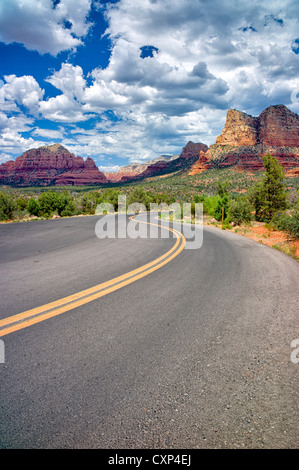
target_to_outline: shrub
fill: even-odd
[[[38,216],[40,209],[39,203],[33,198],[30,198],[27,205],[27,211],[28,211],[30,215]]]
[[[218,221],[226,219],[228,215],[229,200],[227,195],[225,195],[225,196],[219,199],[215,208],[214,215],[215,219]]]
[[[39,195],[38,199],[38,203],[40,207],[39,214],[40,215],[49,218],[51,213],[52,213],[57,210],[58,196],[58,194],[52,191],[47,191]]]
[[[277,212],[273,217],[271,221],[272,226],[277,230],[281,230],[286,231],[288,228],[289,218],[290,220],[291,216],[284,212],[280,212]]]
[[[297,238],[299,238],[299,210],[296,210],[292,215],[288,221],[287,226],[287,231],[293,236]]]
[[[67,192],[64,192],[60,194],[57,194],[56,201],[54,202],[54,206],[60,216],[70,216],[74,214],[75,210],[75,206],[73,201],[71,197]]]
[[[39,206],[38,215],[48,218],[50,217],[52,213],[57,212],[61,216],[69,216],[75,214],[75,206],[71,196],[65,190],[61,193],[57,193],[53,191],[47,191],[39,195],[37,202]],[[32,206],[36,213],[37,208],[31,203]]]
[[[20,197],[19,199],[18,197],[16,201],[17,207],[20,211],[23,211],[27,209],[28,201],[25,197]]]
[[[214,212],[214,216],[217,221],[218,221],[227,219],[228,214],[229,200],[227,189],[227,184],[222,184],[218,180],[218,187],[217,191],[219,196]]]
[[[273,224],[274,228],[278,230],[282,230],[287,232],[291,235],[297,238],[299,237],[299,210],[295,210],[292,214],[293,215],[290,215],[284,212],[277,213],[272,219],[271,222]]]
[[[12,219],[14,210],[16,210],[17,206],[12,196],[10,196],[2,192],[0,192],[0,220],[6,221],[4,220]]]
[[[228,211],[228,219],[232,222],[238,225],[242,223],[249,223],[253,218],[252,212],[253,208],[249,201],[247,197],[241,196],[237,198],[230,201]]]
[[[200,198],[196,198],[195,202],[201,202],[203,205],[203,214],[212,216],[213,218],[214,216],[216,207],[220,198],[219,196],[201,196]]]

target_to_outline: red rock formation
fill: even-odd
[[[269,153],[275,156],[283,167],[287,175],[296,175],[299,168],[299,116],[291,111],[283,105],[271,106],[262,112],[259,117],[253,117],[237,110],[229,110],[224,128],[220,135],[216,140],[216,144],[210,146],[204,157],[201,155],[197,162],[192,166],[190,174],[196,174],[214,167],[223,168],[233,166],[238,170],[251,171],[256,171],[264,169],[262,156]]]
[[[298,114],[291,112],[289,109],[282,105],[275,106],[271,106],[261,113],[259,117],[259,138],[260,142],[267,146],[286,147],[299,147],[299,118]]]
[[[194,143],[190,140],[183,149],[180,155],[180,158],[185,159],[190,159],[200,155],[202,153],[200,152],[205,152],[208,150],[208,146],[206,144],[200,143]]]
[[[18,186],[31,186],[64,185],[99,184],[107,183],[107,179],[99,170],[92,159],[88,157],[86,161],[81,157],[77,157],[62,146],[58,144],[48,146],[44,146],[37,149],[31,149],[24,153],[14,161],[10,161],[0,165],[0,184],[10,184]]]
[[[255,118],[245,113],[232,109],[227,111],[227,116],[225,126],[220,136],[218,136],[216,140],[216,144],[221,145],[244,146],[256,145],[258,142],[258,120]]]

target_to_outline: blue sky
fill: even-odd
[[[299,2],[295,0],[226,0],[79,0],[0,0],[0,163],[15,158],[28,149],[59,142],[76,155],[93,158],[101,170],[114,171],[126,164],[145,161],[163,154],[178,154],[188,141],[213,144],[224,126],[227,109],[234,108],[256,116],[269,105],[283,104],[293,111],[299,113]]]

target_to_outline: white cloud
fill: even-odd
[[[98,167],[100,171],[105,172],[117,172],[120,168],[120,166],[118,165],[106,165],[108,166],[99,165]]]
[[[80,100],[82,97],[84,90],[86,86],[86,82],[83,76],[83,70],[79,65],[75,66],[69,63],[62,63],[60,71],[55,71],[51,76],[46,79],[46,81],[52,84],[56,88],[61,91],[66,95],[70,97],[76,98]]]
[[[51,98],[46,101],[41,101],[39,104],[39,108],[41,113],[44,118],[51,121],[64,123],[71,122],[78,122],[88,120],[90,116],[83,113],[81,104],[73,98],[65,94],[61,94]]]
[[[15,42],[23,44],[28,50],[36,50],[41,53],[49,53],[55,56],[61,51],[73,49],[82,44],[82,38],[87,34],[90,24],[87,23],[86,18],[90,10],[91,0],[81,0],[74,5],[73,0],[61,0],[59,4],[54,8],[52,0],[10,0],[1,2],[0,11],[0,40],[7,44]]]
[[[58,130],[43,128],[41,128],[37,127],[32,130],[31,135],[34,136],[43,137],[49,139],[63,139],[65,133],[64,129],[60,127],[60,129]]]
[[[27,76],[17,77],[15,74],[3,76],[6,82],[0,89],[0,103],[3,110],[10,111],[18,111],[18,105],[25,106],[31,114],[35,114],[38,110],[38,104],[44,94],[44,90],[42,90],[33,76]]]
[[[8,160],[7,159],[7,154],[19,156],[25,151],[31,148],[36,148],[45,144],[43,141],[38,141],[32,138],[24,138],[20,133],[15,130],[11,129],[7,129],[7,130],[0,134],[0,147],[5,157],[4,161]]]

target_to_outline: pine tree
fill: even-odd
[[[251,201],[255,209],[257,220],[269,222],[277,211],[282,211],[286,209],[287,205],[287,200],[286,185],[284,181],[285,177],[282,166],[280,165],[275,157],[269,154],[263,157],[263,161],[265,170],[263,178],[252,189],[250,196]]]

